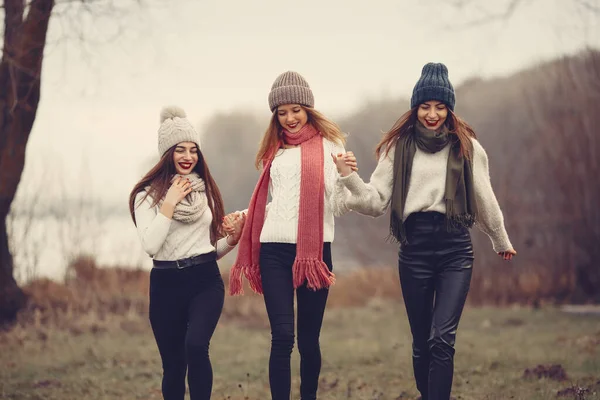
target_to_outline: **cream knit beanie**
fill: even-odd
[[[162,109],[160,115],[160,120],[161,124],[158,131],[158,148],[160,158],[172,147],[182,142],[193,142],[197,144],[199,150],[201,150],[201,144],[199,135],[186,117],[185,111],[179,107],[175,106],[169,106]]]

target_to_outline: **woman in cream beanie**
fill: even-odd
[[[201,148],[199,135],[188,120],[184,111],[176,106],[162,109],[158,138],[159,161],[135,186],[131,193],[129,203],[130,211],[144,249],[154,261],[150,277],[150,322],[160,354],[163,368],[162,391],[165,400],[184,400],[186,369],[191,400],[207,400],[211,398],[212,382],[212,369],[208,351],[210,341],[222,311],[224,299],[224,284],[216,261],[232,250],[239,240],[244,221],[243,217],[234,220],[225,215],[220,192],[210,172]]]

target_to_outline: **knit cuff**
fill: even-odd
[[[218,260],[227,254],[236,247],[231,245],[227,242],[228,235],[218,240],[215,246]]]
[[[489,236],[492,242],[493,248],[496,253],[498,253],[513,249],[512,245],[510,241],[507,232],[503,226],[493,230],[489,232]]]
[[[356,196],[360,196],[364,189],[365,183],[354,170],[351,174],[345,177],[340,176],[339,181],[345,185],[352,194]]]

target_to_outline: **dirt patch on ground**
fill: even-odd
[[[527,379],[536,379],[547,378],[553,380],[559,381],[563,381],[568,379],[566,372],[563,367],[559,363],[554,365],[539,365],[532,369],[528,368],[524,371],[523,377]]]

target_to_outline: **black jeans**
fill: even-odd
[[[182,269],[152,269],[150,279],[150,321],[160,354],[163,368],[162,391],[164,400],[184,400],[186,369],[191,400],[208,400],[211,396],[213,375],[209,355],[209,343],[221,314],[224,300],[224,286],[216,260]]]
[[[401,247],[399,254],[399,272],[403,296],[413,338],[413,367],[417,387],[424,400],[449,400],[451,391],[454,365],[453,361],[456,332],[469,289],[474,258],[470,235],[468,229],[463,227],[452,227],[448,231],[444,214],[432,212],[410,214],[405,223],[408,244]]]
[[[296,254],[296,245],[283,243],[262,243],[260,254],[260,267],[265,303],[271,327],[272,341],[269,365],[269,378],[272,400],[289,400],[291,391],[291,377],[290,362],[294,341],[294,292],[292,276],[292,267]],[[304,285],[296,289],[298,318],[297,326],[298,348],[301,359],[300,373],[301,377],[301,400],[312,400],[316,398],[321,365],[321,355],[319,341],[321,327],[329,290],[325,289],[314,291],[310,290]],[[332,272],[331,243],[324,243],[322,258]]]

